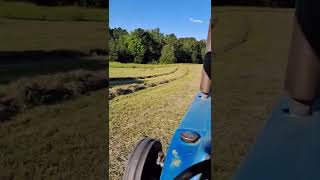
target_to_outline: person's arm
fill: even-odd
[[[313,102],[319,94],[320,70],[320,61],[319,57],[320,53],[320,26],[317,21],[320,17],[320,13],[318,11],[318,1],[296,0],[296,10],[294,18],[292,37],[288,61],[285,85],[285,89],[289,96],[290,97],[289,108],[290,113],[296,115],[307,115],[311,113],[311,106]]]
[[[206,49],[206,53],[204,58],[202,74],[200,86],[200,90],[206,97],[210,95],[211,93],[211,21],[210,21],[208,33],[207,40]]]

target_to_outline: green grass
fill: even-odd
[[[107,179],[106,174],[107,125],[105,120],[107,116],[106,109],[106,89],[104,89],[51,105],[39,105],[20,113],[8,121],[0,122],[0,179]],[[40,7],[23,3],[6,3],[0,0],[0,40],[0,93],[7,92],[10,83],[14,83],[19,79],[24,78],[26,83],[43,75],[56,75],[53,77],[63,76],[63,73],[83,69],[105,71],[106,66],[105,57],[65,56],[60,50],[75,55],[86,53],[93,49],[106,49],[106,23],[107,12],[103,9],[87,9],[76,7]],[[54,83],[55,79],[47,78],[47,84]]]
[[[176,128],[198,90],[201,71],[201,65],[180,65],[174,64],[171,66],[178,66],[179,70],[172,74],[148,79],[152,81],[157,81],[174,77],[178,77],[183,71],[188,69],[188,73],[181,77],[173,81],[153,87],[147,88],[131,94],[119,96],[109,101],[109,170],[110,179],[119,179],[122,175],[127,157],[137,141],[146,136],[160,139],[165,149],[166,149]]]
[[[36,106],[21,113],[6,122],[0,122],[0,155],[1,179],[106,179],[105,165],[106,155],[106,132],[107,126],[105,120],[107,116],[106,109],[106,90],[102,90],[97,92],[91,92],[91,95],[85,95],[52,105]],[[4,83],[1,87],[6,90],[8,88]],[[48,79],[48,83],[53,83],[54,79]]]
[[[19,51],[42,50],[52,51],[53,50],[61,50],[61,49],[87,52],[91,49],[97,48],[106,49],[107,45],[106,36],[107,30],[106,26],[104,22],[58,22],[36,21],[14,20],[0,19],[1,28],[0,29],[0,38],[2,42],[0,45],[0,51]],[[3,60],[2,58],[0,62]]]
[[[270,114],[272,108],[283,94],[283,84],[289,44],[291,29],[293,10],[287,9],[255,8],[231,7],[217,7],[215,12],[218,19],[214,36],[214,49],[223,49],[229,42],[236,41],[241,38],[245,31],[249,29],[246,40],[236,44],[226,51],[217,52],[213,69],[214,101],[215,106],[214,111],[213,125],[214,131],[213,139],[214,145],[214,180],[220,180],[229,179],[237,169],[249,150]]]
[[[0,1],[0,22],[1,26],[0,31],[0,38],[2,42],[0,46],[0,51],[17,51],[40,50],[59,50],[63,49],[83,51],[87,52],[91,49],[98,48],[103,49],[107,49],[107,33],[108,9],[85,8],[74,6],[51,7],[43,6],[38,6],[30,3],[16,2],[10,2]]]
[[[92,94],[59,104],[48,106],[40,106],[19,115],[10,121],[1,123],[0,134],[0,168],[1,179],[100,179],[107,179],[106,174],[106,151],[107,147],[106,132],[107,126],[106,121],[106,106],[105,89]]]
[[[98,8],[85,8],[73,6],[61,7],[56,7],[38,6],[30,3],[18,2],[8,2],[0,1],[0,18],[16,19],[27,20],[33,20],[56,21],[96,21],[107,22],[107,16],[108,12],[106,9]]]
[[[106,65],[105,57],[98,57],[90,58],[84,57],[80,54],[88,54],[93,49],[106,49],[106,34],[105,24],[102,22],[58,22],[36,21],[16,20],[0,19],[1,26],[0,31],[0,38],[2,42],[0,45],[0,82],[1,84],[13,81],[23,77],[31,77],[39,75],[63,72],[80,69],[88,69],[92,70],[101,69],[105,69]],[[63,52],[71,54],[71,56],[64,55]]]

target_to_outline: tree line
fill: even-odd
[[[151,63],[162,63],[166,64],[173,63],[203,63],[204,53],[205,55],[206,41],[204,40],[197,41],[194,37],[182,38],[177,38],[175,34],[167,34],[161,33],[159,28],[148,30],[138,28],[132,31],[133,32],[128,32],[124,29],[120,28],[109,29],[109,61],[115,61],[125,63],[138,63],[142,64]]]
[[[33,3],[38,5],[47,6],[58,6],[75,5],[85,7],[94,7],[107,8],[109,5],[109,0],[6,0],[4,1],[12,2],[17,1],[24,2],[28,2]]]
[[[272,7],[291,8],[293,8],[295,7],[295,0],[212,0],[213,6],[218,5],[230,5],[249,6],[255,6]]]

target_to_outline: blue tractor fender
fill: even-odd
[[[203,98],[203,95],[200,91],[195,97],[187,112],[181,121],[179,126],[176,130],[173,136],[164,161],[164,165],[161,174],[161,180],[167,180],[172,179],[177,176],[183,171],[189,167],[195,164],[210,158],[211,152],[211,97]],[[184,134],[191,136],[191,142],[184,138]],[[191,179],[197,179],[200,177],[198,176]]]

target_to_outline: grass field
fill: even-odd
[[[175,66],[176,65],[170,64],[141,64],[127,63],[111,62],[109,62],[109,67],[112,68],[141,68],[145,69],[165,67]],[[112,76],[113,74],[111,73],[110,75]]]
[[[142,79],[140,79],[141,84],[155,83],[156,86],[149,86],[131,93],[118,96],[109,101],[109,173],[110,179],[120,179],[124,170],[124,165],[129,153],[133,148],[136,142],[145,136],[147,136],[160,139],[164,147],[167,148],[172,136],[180,121],[194,97],[199,87],[201,71],[201,65],[183,64],[174,64],[169,67],[160,65],[138,65],[138,68],[132,65],[128,66],[117,64],[117,67],[111,65],[109,68],[110,76],[114,76],[113,72],[116,72],[118,77],[122,77],[117,70],[125,68],[122,72],[123,77],[127,76],[127,71],[134,72],[131,77],[139,77],[145,73],[140,69],[145,69],[148,73],[161,74],[161,70],[164,75]],[[118,85],[111,87],[110,92],[114,89],[122,87],[122,89],[130,88],[135,82],[124,85]],[[173,67],[178,69],[168,74],[165,73]]]
[[[59,12],[60,11],[73,13],[69,8],[72,8],[83,12],[85,17],[90,17],[91,11],[98,11],[96,17],[106,18],[106,10],[102,9],[86,9],[78,7],[41,7],[26,3],[20,3],[4,2],[0,1],[0,38],[2,42],[0,45],[0,80],[1,86],[5,83],[24,77],[28,77],[45,74],[49,74],[80,69],[88,69],[92,70],[105,68],[105,57],[96,57],[88,59],[85,55],[91,51],[97,49],[107,49],[107,43],[106,37],[107,31],[105,21],[97,22],[88,21],[84,22],[74,21],[70,19],[68,14]],[[60,16],[62,21],[56,21],[52,22],[39,20],[28,20],[28,15],[41,16],[40,10],[52,16],[56,14]],[[27,17],[23,20],[19,19],[14,19],[5,16],[1,8],[9,10],[14,13],[25,13],[20,16]],[[23,11],[19,9],[14,10],[18,5]],[[52,11],[49,9],[56,9],[57,11]]]
[[[55,21],[96,21],[107,22],[108,14],[107,10],[103,8],[90,8],[90,9],[79,7],[74,6],[56,7],[38,6],[30,3],[20,2],[9,2],[0,0],[0,18],[27,20]]]
[[[106,41],[107,28],[105,22],[77,22],[73,21],[69,22],[61,22],[33,21],[4,19],[0,19],[1,28],[0,29],[0,38],[4,43],[0,43],[0,56],[3,51],[37,51],[68,50],[88,52],[90,49],[99,48],[106,49]]]
[[[107,125],[105,120],[107,115],[105,108],[106,104],[105,89],[70,101],[49,106],[47,105],[36,107],[23,113],[19,114],[10,121],[0,123],[0,159],[1,175],[0,179],[6,180],[13,179],[106,179],[105,169],[106,161],[106,133]]]
[[[69,18],[70,13],[81,11],[85,17],[91,17],[92,11],[96,12],[96,19],[102,18],[106,19],[106,14],[107,10],[103,9],[88,9],[77,7],[40,7],[29,3],[13,2],[8,2],[0,1],[0,24],[2,25],[0,29],[0,38],[2,42],[0,45],[0,81],[1,85],[23,77],[28,77],[46,74],[52,74],[60,72],[65,72],[80,69],[86,69],[93,70],[105,68],[105,57],[96,57],[92,58],[84,57],[91,51],[97,49],[107,49],[107,40],[106,36],[107,32],[105,21],[98,22],[88,21],[84,22],[74,21]],[[42,12],[52,16],[59,15],[61,19],[53,22],[40,20],[32,20],[28,19],[29,15],[40,17]],[[8,17],[4,15],[7,10],[13,13],[21,13],[21,17],[26,17],[21,19]]]
[[[106,119],[107,115],[106,108],[106,89],[97,91],[89,92],[76,97],[50,104],[37,105],[27,109],[22,112],[17,114],[9,120],[0,123],[0,168],[0,178],[5,180],[10,179],[106,179],[106,135],[107,124]],[[84,66],[78,63],[77,66],[63,72],[59,69],[52,69],[51,76],[46,76],[42,81],[38,74],[30,75],[35,68],[25,69],[25,74],[29,74],[29,76],[24,76],[24,81],[27,85],[34,81],[41,83],[40,88],[45,88],[49,84],[49,92],[59,86],[59,81],[69,81],[69,87],[77,89],[77,82],[82,81],[81,78],[87,76],[80,71],[78,74],[80,78],[74,78],[67,80],[65,73],[72,73],[76,70]],[[3,93],[21,92],[23,93],[24,89],[17,88],[10,91],[5,90],[11,87],[6,83],[2,83]],[[92,72],[100,73],[107,66],[101,63],[99,68]],[[41,73],[45,73],[45,69],[50,65],[43,64]],[[11,75],[18,75],[11,71]],[[63,66],[62,60],[59,65]],[[9,81],[14,83],[17,81]]]
[[[237,7],[217,7],[214,9],[217,19],[216,30],[214,36],[214,48],[217,52],[213,70],[214,77],[213,81],[214,89],[214,117],[213,122],[214,134],[213,138],[214,146],[214,180],[220,180],[229,179],[237,169],[240,163],[245,157],[247,153],[270,114],[272,108],[283,93],[283,84],[289,44],[293,11],[292,9],[253,8]]]
[[[146,77],[159,76],[166,74],[174,73],[177,69],[177,67],[172,66],[174,67],[170,67],[152,68],[110,68],[109,73],[110,74],[109,78],[140,78],[138,77],[142,78]]]
[[[85,56],[93,49],[106,49],[106,9],[87,9],[76,7],[40,7],[29,4],[19,3],[6,3],[0,0],[0,37],[1,41],[0,52],[0,114],[3,114],[4,105],[2,101],[2,94],[9,94],[17,92],[27,97],[29,92],[51,92],[63,87],[63,83],[72,89],[79,90],[83,88],[88,90],[85,84],[91,83],[90,73],[99,74],[99,78],[106,79],[103,74],[106,70],[106,61],[105,56]],[[106,89],[99,89],[53,103],[41,103],[26,109],[5,121],[0,121],[0,179],[6,180],[17,179],[107,179],[106,168],[107,150],[107,134]],[[42,95],[50,98],[50,93]],[[35,82],[39,85],[31,84]],[[87,74],[87,70],[91,71]],[[15,89],[13,85],[17,85]]]

